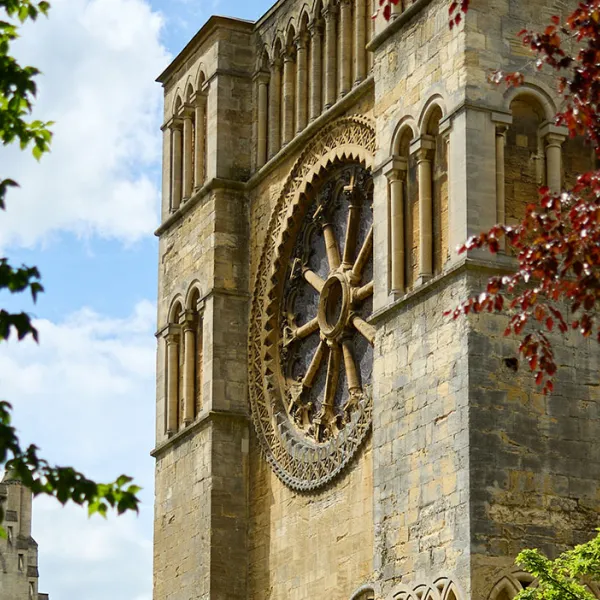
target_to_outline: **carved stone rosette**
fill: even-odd
[[[308,490],[322,486],[338,474],[353,456],[370,430],[372,409],[371,384],[372,352],[375,330],[368,322],[373,289],[372,272],[372,182],[370,174],[375,146],[374,130],[369,120],[363,117],[344,117],[326,127],[299,158],[286,182],[270,221],[256,280],[249,333],[250,395],[252,414],[258,437],[266,457],[281,480],[293,489]]]

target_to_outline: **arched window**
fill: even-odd
[[[181,321],[183,349],[182,372],[182,407],[180,419],[180,426],[187,426],[195,420],[200,411],[202,403],[202,367],[203,363],[202,306],[199,300],[199,293],[197,288],[193,287],[188,295],[186,303],[186,309],[182,316]]]
[[[171,180],[170,211],[172,212],[178,209],[181,203],[182,199],[183,161],[183,122],[181,118],[181,114],[183,109],[183,102],[180,96],[177,96],[174,106],[173,117],[170,124],[171,138]]]
[[[285,145],[291,141],[295,134],[295,109],[296,67],[296,51],[294,42],[295,36],[294,26],[290,26],[287,33],[285,45],[282,56],[283,62],[282,109],[281,113],[282,131],[282,145]]]
[[[505,162],[505,222],[510,225],[521,221],[524,216],[526,206],[538,197],[538,190],[540,186],[546,184],[544,142],[541,135],[541,127],[545,120],[545,113],[543,107],[537,98],[531,95],[522,95],[515,98],[510,105],[510,110],[512,117],[512,122],[506,133]]]
[[[448,178],[447,173],[448,167],[447,146],[446,141],[440,132],[440,122],[442,118],[442,112],[439,106],[434,106],[429,115],[426,126],[426,134],[432,138],[434,146],[431,157],[432,161],[432,250],[433,254],[432,263],[432,274],[437,275],[441,273],[449,256],[448,235]]]
[[[173,304],[169,313],[168,324],[164,331],[164,338],[166,347],[164,368],[165,372],[165,433],[170,436],[174,434],[178,431],[180,422],[180,397],[181,379],[180,375],[181,369],[181,333],[180,320],[183,313],[181,303],[178,301]]]
[[[410,152],[410,146],[413,139],[413,130],[409,125],[403,125],[395,137],[392,158],[385,172],[389,186],[389,205],[388,210],[389,236],[389,291],[398,296],[403,295],[407,290],[412,288],[417,275],[418,245],[418,200],[416,176],[416,164],[415,157]]]
[[[207,95],[204,89],[206,78],[204,72],[200,71],[197,82],[197,88],[195,93],[191,100],[191,104],[194,112],[193,162],[194,166],[194,191],[198,191],[204,184],[206,180],[207,148]]]
[[[268,56],[266,50],[263,49],[259,63],[258,69],[254,77],[256,86],[257,109],[256,154],[256,165],[259,170],[267,161],[269,137],[269,97],[270,77]]]
[[[282,44],[278,38],[274,44],[272,57],[270,65],[269,94],[268,111],[268,153],[269,157],[273,157],[279,151],[281,142],[281,96],[282,62],[281,58],[282,52]]]

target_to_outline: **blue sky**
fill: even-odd
[[[50,461],[76,466],[94,478],[107,479],[127,472],[144,486],[141,516],[87,519],[83,510],[42,499],[35,501],[34,535],[40,546],[40,589],[54,599],[101,600],[151,600],[153,461],[148,454],[154,443],[154,350],[157,245],[153,232],[158,223],[162,90],[153,80],[213,13],[255,20],[270,6],[265,0],[220,2],[121,0],[54,0],[49,17],[25,29],[17,48],[19,58],[42,69],[35,117],[55,120],[53,151],[38,164],[27,154],[0,148],[2,175],[18,179],[22,189],[9,194],[6,213],[0,215],[0,254],[40,268],[46,290],[35,307],[26,298],[2,297],[2,306],[29,310],[36,316],[41,343],[11,343],[0,346],[0,396],[15,404],[15,422],[25,443],[35,440]]]

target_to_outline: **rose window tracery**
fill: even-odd
[[[303,220],[291,256],[284,287],[280,326],[281,331],[280,352],[281,369],[285,380],[287,413],[302,433],[314,442],[325,442],[338,434],[351,420],[352,414],[370,392],[374,328],[366,321],[372,310],[372,198],[370,174],[360,166],[350,166],[340,170],[321,188]]]
[[[249,330],[249,385],[251,412],[258,439],[265,456],[279,478],[295,490],[310,490],[325,485],[343,469],[357,452],[370,430],[372,417],[371,377],[375,329],[368,321],[372,310],[373,279],[372,260],[372,180],[370,172],[375,150],[375,136],[372,121],[362,116],[341,117],[324,128],[299,157],[285,182],[270,219],[256,276]]]

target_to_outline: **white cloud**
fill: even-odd
[[[29,341],[0,344],[1,397],[13,402],[16,424],[24,442],[34,442],[40,446],[42,456],[55,463],[73,465],[95,479],[109,480],[123,473],[131,474],[144,489],[142,497],[144,503],[139,517],[129,516],[88,519],[84,510],[74,506],[63,508],[49,499],[36,499],[33,530],[40,552],[40,589],[55,598],[149,600],[151,596],[152,542],[153,460],[148,453],[153,445],[155,341],[152,334],[155,324],[155,304],[142,300],[126,318],[111,318],[84,308],[57,323],[42,319],[35,322],[40,334],[40,344]]]
[[[16,178],[23,188],[9,193],[7,213],[0,218],[0,247],[12,244],[32,246],[62,230],[71,231],[83,236],[98,235],[130,242],[150,233],[156,225],[159,199],[158,182],[161,136],[158,128],[161,121],[162,91],[154,79],[169,61],[169,56],[159,39],[163,17],[142,0],[54,0],[47,20],[43,18],[23,29],[23,35],[16,48],[20,59],[41,69],[44,74],[38,78],[39,92],[35,113],[35,117],[55,120],[52,152],[38,164],[29,156],[12,149],[1,153],[2,175]]]

